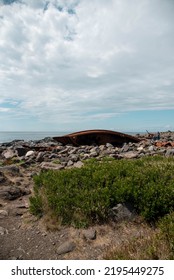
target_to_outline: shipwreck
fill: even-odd
[[[115,146],[121,146],[125,143],[131,142],[135,143],[140,142],[140,139],[131,135],[114,131],[107,130],[103,130],[97,129],[99,130],[89,130],[81,131],[69,134],[62,136],[53,137],[54,140],[63,144],[64,145],[71,144],[75,146],[86,145],[92,145],[94,144],[99,145],[103,145],[107,143],[109,143]]]

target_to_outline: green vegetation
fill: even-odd
[[[174,159],[161,157],[146,157],[142,159],[130,160],[112,160],[106,159],[100,162],[95,159],[86,161],[84,167],[58,171],[48,171],[42,172],[34,178],[35,184],[34,195],[30,200],[30,209],[32,213],[39,216],[43,216],[49,212],[58,219],[61,224],[72,225],[78,227],[85,227],[97,223],[102,223],[108,221],[110,209],[118,203],[130,202],[133,205],[138,214],[144,217],[146,221],[154,222],[165,215],[173,211],[174,203]]]

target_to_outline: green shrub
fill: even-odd
[[[106,159],[100,162],[95,159],[86,161],[84,166],[80,169],[76,168],[67,170],[42,172],[34,178],[35,182],[35,196],[30,199],[32,213],[45,213],[50,209],[55,216],[61,219],[62,224],[70,224],[78,227],[83,226],[87,226],[94,223],[99,223],[107,221],[110,209],[118,203],[128,202],[132,204],[137,212],[143,216],[147,221],[154,221],[173,210],[174,202],[174,177],[173,173],[174,159],[158,157],[146,157],[142,159],[130,160],[112,160]]]

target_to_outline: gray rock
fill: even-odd
[[[16,156],[16,153],[11,149],[9,149],[4,152],[2,154],[5,159],[10,159]]]
[[[129,145],[125,143],[122,148],[121,151],[124,152],[128,152],[129,150]]]
[[[0,235],[8,234],[8,230],[0,226]]]
[[[144,149],[144,147],[142,146],[138,147],[137,146],[137,151],[142,152]]]
[[[6,166],[0,167],[0,172],[2,173],[6,173],[6,172],[11,174],[14,175],[18,174],[20,170],[18,169],[20,168],[15,165],[8,165]]]
[[[75,154],[71,154],[70,156],[70,160],[74,161],[72,162],[77,162],[79,160],[79,156]]]
[[[148,149],[151,153],[151,151],[155,151],[155,147],[152,145],[148,147]]]
[[[102,151],[106,150],[106,146],[104,145],[100,145],[99,147],[100,151]]]
[[[116,206],[111,209],[110,214],[110,215],[115,222],[119,222],[125,220],[132,220],[135,216],[135,212],[133,208],[130,204],[117,204]]]
[[[0,210],[0,218],[3,218],[8,216],[8,212],[5,210]]]
[[[129,151],[130,152],[123,153],[122,156],[127,159],[131,159],[136,158],[138,157],[138,153],[137,152]]]
[[[106,143],[106,147],[109,148],[114,148],[114,146],[110,143]]]
[[[96,157],[100,154],[96,151],[92,151],[94,152],[90,152],[90,157]]]
[[[31,193],[31,191],[24,188],[20,188],[16,186],[2,186],[0,189],[0,198],[7,200],[14,200],[24,195],[27,195]]]
[[[40,165],[41,169],[46,170],[60,170],[64,168],[65,167],[61,164],[58,164],[50,162],[42,162]]]
[[[61,245],[58,247],[57,252],[58,255],[65,254],[74,250],[76,246],[74,242],[70,241],[67,241],[65,242]]]
[[[67,164],[67,168],[68,167],[73,165],[73,161],[71,160],[69,160]]]
[[[81,159],[85,160],[90,158],[90,155],[86,153],[87,154],[83,154],[81,157]]]
[[[83,232],[83,236],[87,239],[92,240],[96,239],[96,230],[91,228],[91,229],[84,230]]]
[[[79,161],[75,163],[74,164],[73,166],[77,168],[81,168],[84,164],[80,161]]]
[[[165,154],[166,157],[173,156],[174,154],[174,149],[170,149],[172,148],[168,149],[167,150]]]
[[[44,154],[46,153],[42,152],[39,152],[36,158],[37,163],[38,162],[42,162],[44,159]]]
[[[32,150],[31,150],[27,152],[25,156],[25,157],[29,157],[34,155],[35,152]]]

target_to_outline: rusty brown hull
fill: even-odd
[[[115,146],[119,146],[123,145],[123,143],[133,142],[135,143],[140,141],[138,138],[131,135],[126,134],[118,132],[107,130],[85,130],[87,131],[82,131],[69,134],[62,136],[57,137],[53,137],[53,139],[65,145],[70,144],[75,145],[73,146],[86,145],[90,145],[95,144],[100,145],[108,143],[110,143]]]

